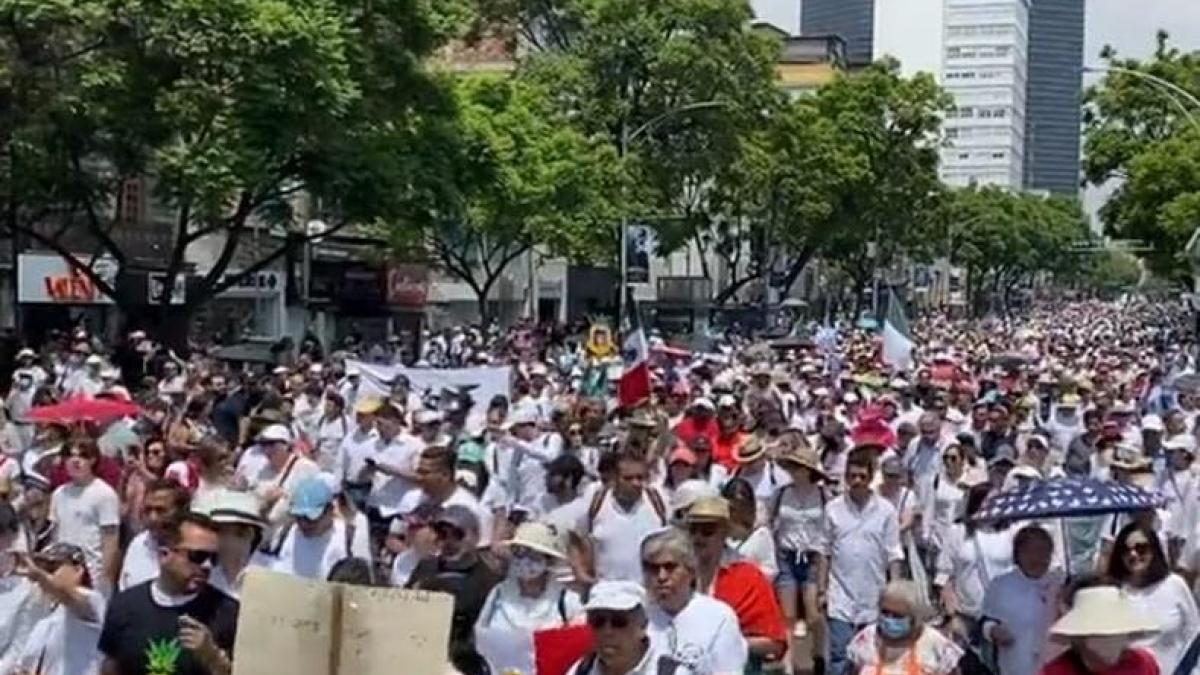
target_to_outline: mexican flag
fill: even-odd
[[[641,323],[639,311],[631,289],[627,286],[625,303],[627,328],[622,345],[622,354],[624,368],[618,384],[618,396],[620,407],[627,409],[631,409],[649,400],[651,391],[649,353],[647,339]]]

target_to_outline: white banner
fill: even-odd
[[[385,397],[390,394],[392,384],[398,375],[407,376],[412,392],[422,396],[427,390],[439,391],[444,388],[451,389],[463,385],[476,385],[470,396],[480,406],[485,406],[496,395],[509,396],[512,366],[447,369],[413,368],[376,364],[350,359],[345,362],[346,374],[361,373],[360,392]]]

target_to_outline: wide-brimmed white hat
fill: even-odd
[[[1051,629],[1051,635],[1060,638],[1124,635],[1145,636],[1160,631],[1158,622],[1140,610],[1113,585],[1081,589],[1075,595],[1072,609],[1059,619]]]
[[[506,543],[511,546],[520,546],[554,558],[562,559],[566,558],[562,540],[549,525],[538,522],[525,522],[516,529],[513,537]]]
[[[244,492],[229,490],[220,490],[205,504],[207,516],[215,523],[246,525],[261,529],[265,528],[265,523],[259,514],[261,503],[255,494]]]

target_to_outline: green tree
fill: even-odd
[[[662,254],[694,241],[696,231],[713,229],[711,201],[715,176],[739,157],[744,133],[761,125],[765,116],[778,107],[783,97],[774,85],[774,67],[778,44],[748,27],[752,16],[747,3],[725,0],[665,0],[658,2],[624,0],[481,0],[484,18],[510,17],[528,48],[518,64],[522,74],[554,91],[561,113],[586,134],[603,137],[620,151],[631,188],[623,201],[628,216],[658,226]],[[618,231],[616,220],[609,229],[608,263],[616,263]],[[710,102],[720,105],[691,110],[692,106]]]
[[[942,116],[950,104],[950,98],[927,73],[908,78],[900,76],[897,62],[886,60],[871,65],[861,73],[840,76],[818,91],[815,103],[819,116],[832,122],[838,133],[838,146],[864,168],[836,194],[835,208],[814,227],[823,234],[822,254],[840,269],[852,284],[858,306],[860,302],[877,266],[885,268],[899,262],[904,254],[918,251],[932,239],[929,229],[940,200],[942,188],[937,172]]]
[[[540,85],[504,76],[480,75],[462,77],[456,84],[460,141],[444,146],[458,149],[458,156],[442,166],[450,171],[437,177],[438,183],[449,186],[453,194],[446,207],[439,211],[424,237],[429,251],[447,272],[467,284],[476,295],[480,316],[485,322],[489,317],[487,298],[492,288],[512,261],[535,246],[571,258],[591,258],[610,241],[606,232],[617,215],[622,174],[611,169],[619,164],[616,149],[603,138],[589,137],[557,117],[552,100]]]
[[[1179,280],[1187,277],[1188,269],[1182,250],[1200,219],[1200,132],[1192,118],[1200,119],[1200,110],[1170,88],[1124,72],[1110,71],[1099,84],[1088,89],[1085,96],[1085,177],[1094,185],[1116,184],[1114,193],[1099,212],[1107,233],[1115,238],[1140,240],[1153,249],[1142,254],[1149,270],[1164,277]],[[1122,59],[1109,46],[1100,54],[1109,67],[1138,72],[1167,81],[1194,95],[1200,93],[1200,52],[1184,52],[1171,45],[1167,33],[1160,31],[1152,60]]]
[[[115,260],[122,275],[130,270],[129,252],[112,235],[128,219],[116,195],[128,178],[151,177],[156,198],[177,215],[158,269],[173,277],[184,271],[189,247],[216,238],[216,257],[183,307],[160,306],[160,323],[178,342],[190,313],[227,287],[284,257],[305,239],[297,221],[308,216],[321,217],[335,230],[351,223],[416,223],[430,207],[433,195],[413,191],[425,131],[453,111],[444,92],[419,64],[465,18],[458,0],[436,3],[388,0],[364,4],[342,0],[175,0],[125,3],[119,7],[96,0],[13,0],[4,4],[0,33],[0,74],[3,213],[0,224],[8,233],[61,254],[123,308],[140,304],[95,273],[101,256]],[[266,227],[289,234],[283,244],[251,252],[250,234]],[[226,276],[237,256],[241,274]]]
[[[959,189],[948,194],[941,213],[949,238],[947,249],[952,263],[965,268],[969,303],[977,313],[983,310],[994,301],[1006,308],[1019,284],[1032,282],[1040,275],[1051,273],[1069,278],[1085,261],[1072,252],[1072,246],[1091,239],[1086,216],[1077,200],[1013,192],[993,187]]]

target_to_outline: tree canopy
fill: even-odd
[[[1123,58],[1107,47],[1101,55],[1110,70],[1100,83],[1085,92],[1085,176],[1092,185],[1115,184],[1115,190],[1100,212],[1108,235],[1144,242],[1151,250],[1143,254],[1149,270],[1166,278],[1183,279],[1189,271],[1182,251],[1200,220],[1200,108],[1186,96],[1200,94],[1200,52],[1185,52],[1172,45],[1166,32],[1159,32],[1154,57],[1146,60]],[[1169,84],[1148,80],[1151,76]]]

